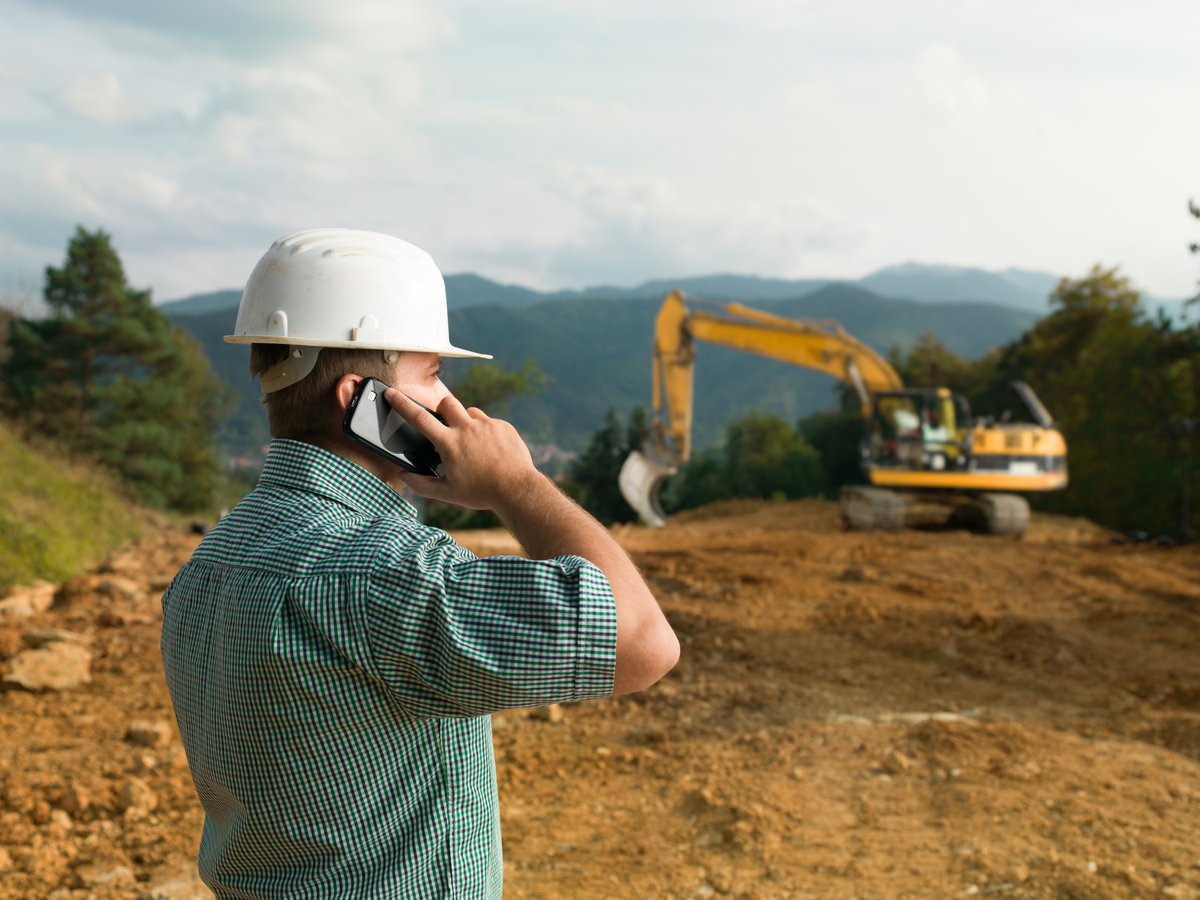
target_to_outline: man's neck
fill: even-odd
[[[373,474],[395,491],[399,491],[406,486],[397,477],[398,467],[371,453],[364,451],[348,440],[310,435],[300,439],[344,458]]]

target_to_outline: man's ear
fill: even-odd
[[[349,409],[354,396],[360,384],[365,380],[364,376],[356,374],[347,374],[340,377],[335,385],[335,395],[337,404],[343,414]]]

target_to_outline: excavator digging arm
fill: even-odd
[[[865,416],[870,410],[870,395],[877,391],[903,388],[902,381],[891,365],[876,352],[847,333],[836,323],[784,318],[737,304],[718,304],[688,299],[697,309],[691,311],[678,290],[665,297],[656,320],[653,359],[652,420],[647,441],[641,452],[633,452],[622,467],[618,482],[623,495],[646,524],[661,525],[666,522],[659,498],[663,482],[691,458],[695,341],[702,340],[830,374],[855,386]]]

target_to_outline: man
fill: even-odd
[[[251,373],[261,379],[273,438],[259,483],[207,536],[164,594],[163,656],[167,680],[195,785],[206,814],[199,859],[201,877],[220,897],[498,897],[502,874],[497,797],[489,714],[501,709],[605,697],[643,689],[661,678],[678,660],[679,643],[639,573],[608,532],[535,469],[526,446],[512,425],[460,404],[439,379],[443,356],[483,356],[450,344],[443,280],[427,254],[395,237],[329,228],[278,240],[256,266],[243,294],[232,342],[251,344]],[[341,431],[344,416],[364,376],[386,381],[389,404],[431,441],[441,458],[441,479],[411,474],[351,442]],[[406,484],[421,496],[496,512],[530,557],[476,558],[444,532],[422,525],[396,490]]]

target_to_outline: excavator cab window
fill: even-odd
[[[919,467],[921,451],[922,410],[919,396],[908,394],[877,394],[870,426],[870,454],[872,459],[882,464],[912,468]]]
[[[970,415],[964,399],[944,390],[914,391],[876,395],[870,427],[870,455],[875,464],[922,470],[943,470],[962,466],[966,462]]]

